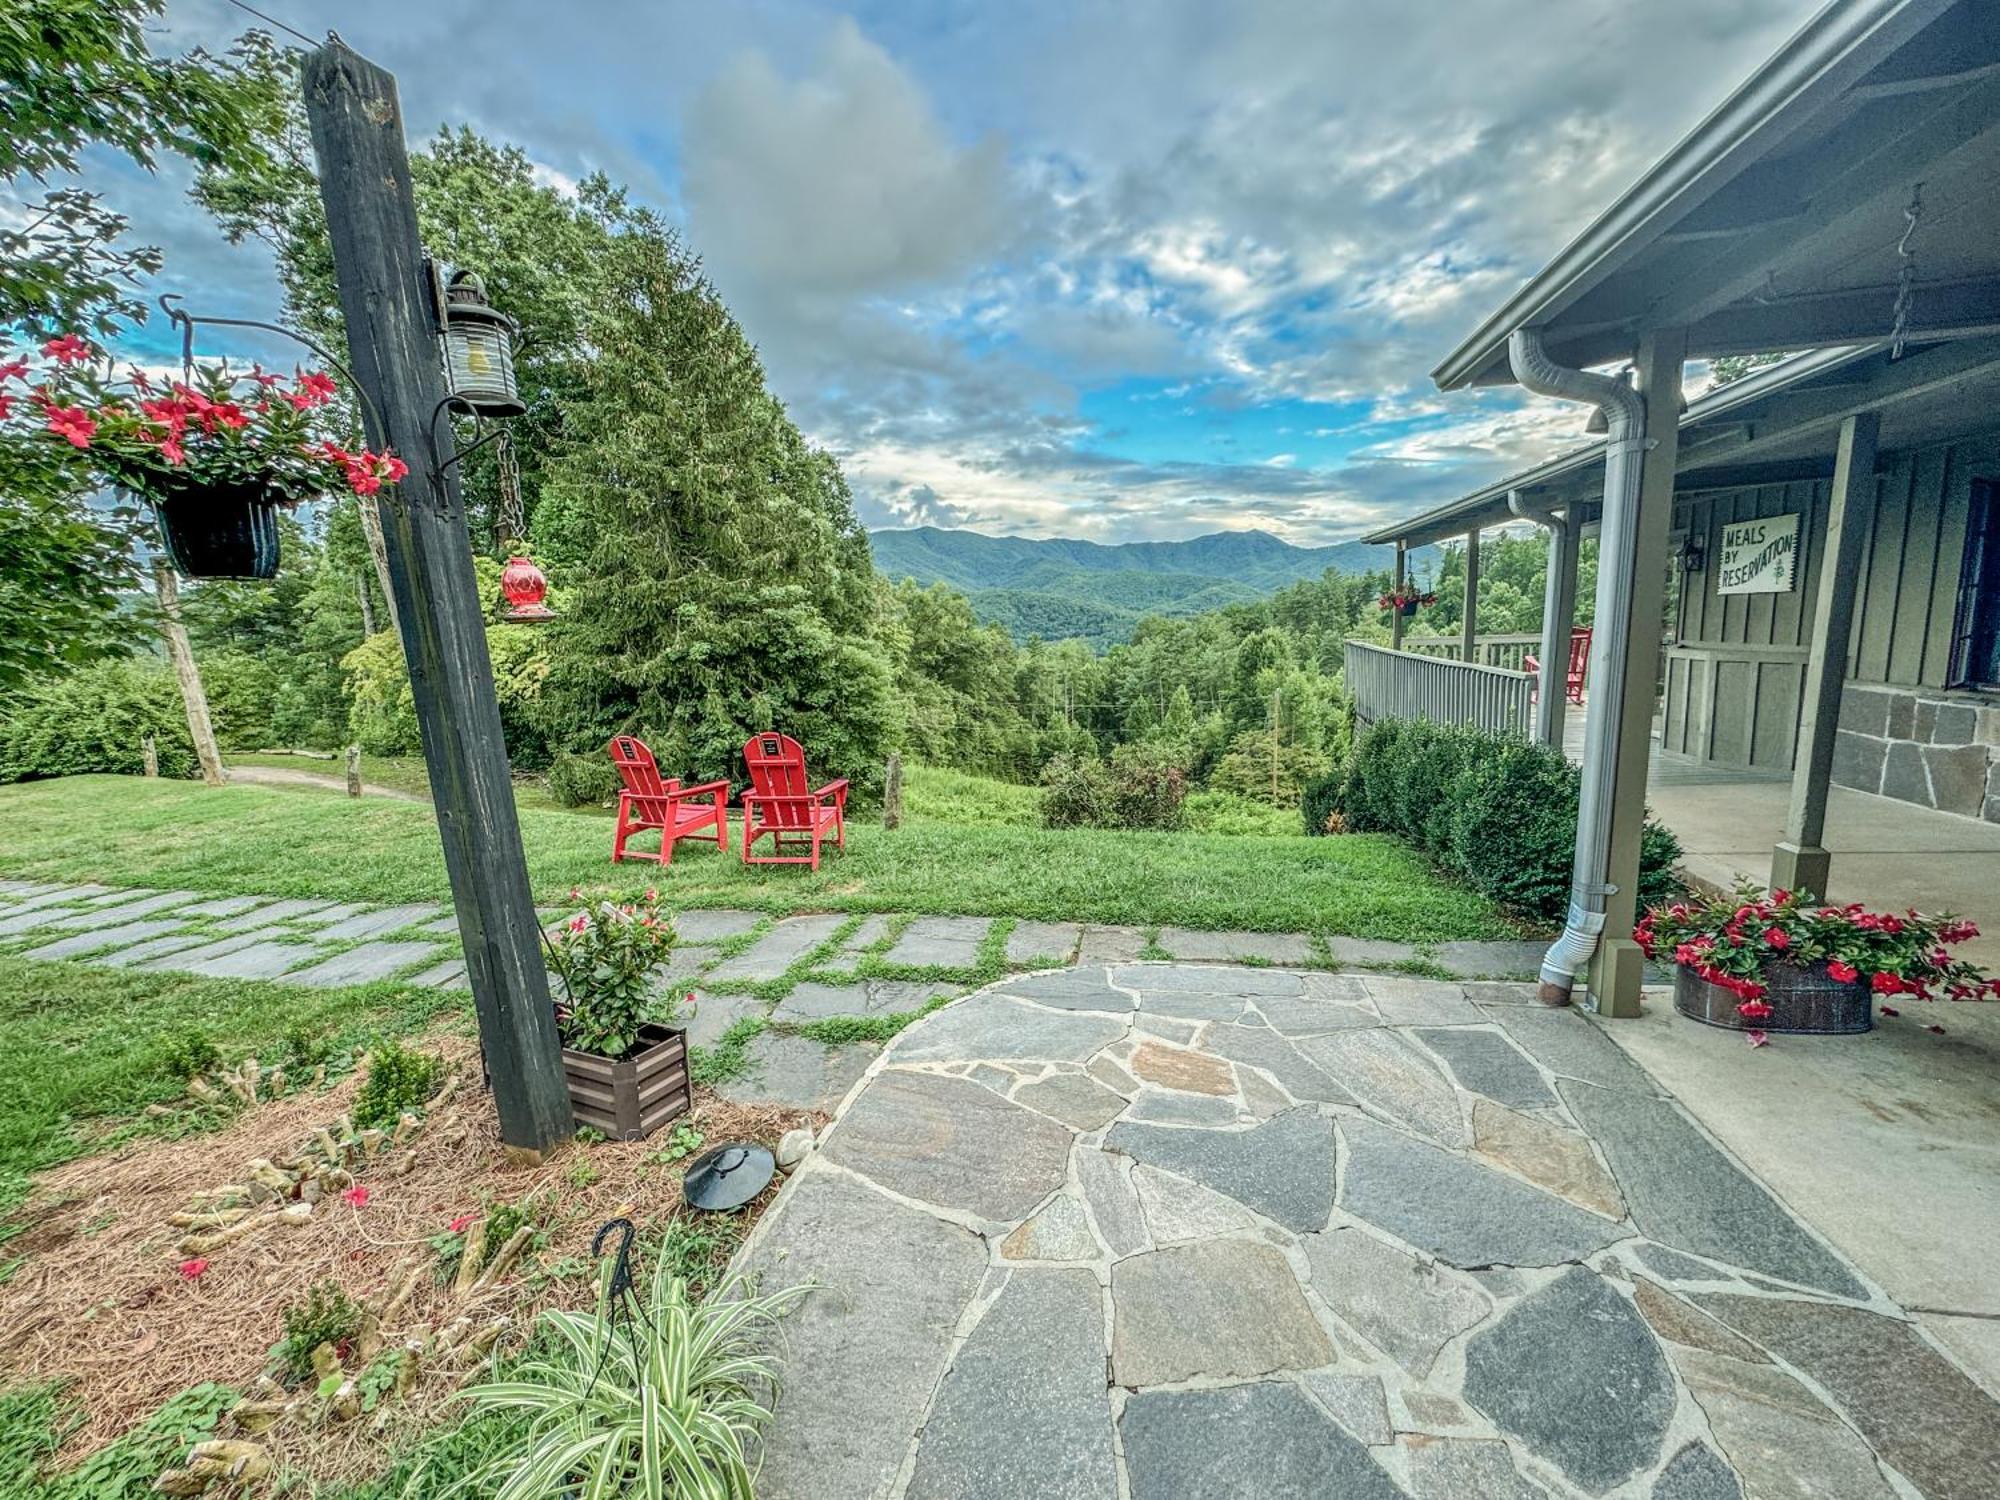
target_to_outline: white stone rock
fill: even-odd
[[[815,1139],[811,1129],[799,1128],[787,1132],[780,1140],[776,1154],[777,1165],[786,1173],[792,1173],[814,1147]]]

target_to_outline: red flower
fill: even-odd
[[[1750,1029],[1745,1032],[1747,1043],[1753,1048],[1764,1047],[1769,1040],[1767,1033],[1760,1029]]]
[[[1900,1017],[1900,1010],[1886,1004],[1882,1004],[1878,1008],[1880,1014],[1889,1017]]]
[[[1773,1007],[1767,1002],[1760,999],[1746,999],[1737,1006],[1738,1013],[1747,1020],[1767,1020],[1773,1012]]]
[[[1834,980],[1845,983],[1850,983],[1859,979],[1859,971],[1855,966],[1839,960],[1831,960],[1828,964],[1828,974]]]
[[[297,397],[292,403],[301,411],[322,405],[331,400],[336,392],[336,387],[332,378],[323,372],[314,371],[300,375],[296,382]]]
[[[25,381],[29,368],[25,361],[15,360],[0,365],[0,382],[12,378],[19,378]]]
[[[0,420],[6,420],[11,414],[15,399],[4,394],[0,394]]]
[[[344,1201],[358,1209],[366,1206],[370,1198],[370,1190],[365,1186],[357,1184],[342,1192],[341,1196]]]
[[[1871,976],[1870,985],[1875,994],[1891,995],[1903,992],[1906,987],[1904,981],[1899,977],[1885,971],[1877,971]]]
[[[1775,925],[1766,929],[1763,935],[1766,943],[1772,948],[1779,951],[1785,951],[1790,945],[1791,940],[1788,933],[1782,928]]]
[[[1791,900],[1792,892],[1784,889],[1772,891],[1771,903],[1775,905],[1783,904]]]
[[[581,932],[587,929],[589,922],[587,914],[580,912],[570,919],[568,926],[571,932]]]
[[[263,371],[260,365],[253,365],[250,379],[261,387],[267,389],[282,383],[283,377],[277,374]]]
[[[89,343],[76,334],[68,334],[48,340],[42,347],[43,354],[54,359],[61,365],[85,362],[93,358],[96,352]]]
[[[161,453],[170,465],[177,466],[185,462],[185,452],[178,440],[170,436],[160,440],[158,445]]]
[[[397,483],[406,477],[409,471],[406,463],[394,455],[383,455],[380,461],[381,476],[386,482]]]
[[[85,410],[79,407],[49,406],[46,416],[48,430],[64,438],[78,449],[88,449],[96,432],[96,424]]]
[[[215,424],[232,429],[241,429],[249,425],[249,417],[233,402],[223,402],[213,405],[210,414]]]
[[[453,1234],[461,1234],[478,1215],[468,1213],[458,1216],[451,1220],[448,1226],[448,1231]]]
[[[199,1280],[209,1267],[210,1263],[206,1258],[195,1257],[180,1262],[177,1269],[182,1278],[191,1282]]]

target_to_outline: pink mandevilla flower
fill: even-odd
[[[199,1257],[194,1257],[180,1262],[177,1268],[179,1276],[191,1282],[198,1281],[208,1269],[210,1264],[209,1260]]]
[[[42,353],[64,366],[87,361],[94,357],[95,351],[89,343],[76,334],[67,334],[47,340],[42,347]]]
[[[370,1198],[370,1190],[365,1186],[357,1184],[342,1192],[341,1196],[344,1201],[358,1209],[366,1206]]]

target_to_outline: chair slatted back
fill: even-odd
[[[788,735],[764,733],[752,737],[744,746],[743,755],[754,792],[764,796],[806,798],[811,790],[802,746]],[[789,829],[805,829],[811,826],[809,804],[802,802],[768,802],[758,808],[763,825]]]
[[[664,826],[670,817],[669,790],[659,773],[653,754],[643,742],[631,736],[621,735],[613,738],[609,747],[611,759],[619,773],[623,787],[630,795],[633,809],[641,822]]]
[[[1584,685],[1586,676],[1593,632],[1591,627],[1579,626],[1572,629],[1568,669],[1568,682],[1579,689]]]

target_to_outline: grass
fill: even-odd
[[[871,822],[851,825],[846,855],[830,854],[817,874],[802,867],[747,866],[711,847],[682,844],[669,871],[648,863],[609,864],[606,824],[599,818],[524,806],[519,816],[537,898],[557,904],[571,886],[628,890],[657,885],[668,904],[687,907],[738,906],[777,914],[805,910],[896,911],[1218,929],[1306,931],[1413,941],[1503,937],[1514,931],[1491,901],[1439,878],[1396,840],[1380,836],[1329,838],[1045,829],[1008,822],[965,825],[932,821],[914,808],[903,828],[890,834]],[[204,892],[391,902],[448,899],[434,815],[424,804],[348,798],[337,792],[240,786],[211,790],[189,783],[133,778],[81,777],[0,787],[0,876],[188,888]]]
[[[428,771],[421,756],[378,756],[362,754],[360,768],[364,785],[428,797],[429,793]],[[224,751],[224,765],[296,770],[344,781],[345,764],[343,755],[324,756],[294,753]],[[522,778],[516,782],[517,805],[549,810],[559,808],[539,778]]]

